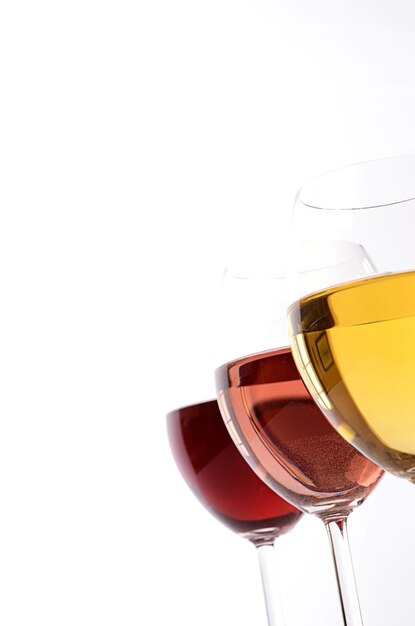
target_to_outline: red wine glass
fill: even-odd
[[[261,481],[245,462],[236,448],[224,424],[216,400],[173,410],[167,416],[167,425],[170,444],[175,461],[183,477],[193,492],[206,509],[231,530],[250,541],[257,549],[261,572],[269,626],[281,626],[283,620],[274,578],[273,546],[276,538],[291,530],[301,517],[301,512],[278,495]]]
[[[279,338],[276,342],[277,349],[256,353],[230,361],[216,371],[218,402],[226,425],[238,449],[257,474],[275,491],[303,511],[318,516],[324,523],[329,535],[337,578],[344,623],[348,626],[356,626],[362,623],[347,534],[347,520],[351,511],[362,503],[377,484],[384,472],[344,440],[329,423],[308,392],[295,365],[288,343],[287,331],[279,325]],[[281,305],[276,310],[284,307],[284,280],[277,278],[267,284],[273,292],[272,298],[279,298]],[[367,260],[363,249],[351,245],[347,253],[353,252],[349,261],[361,265]],[[242,302],[248,301],[251,290],[249,277],[245,282],[245,295]],[[258,306],[268,299],[257,299]],[[270,317],[264,310],[264,319]],[[243,318],[243,308],[238,308]],[[249,334],[249,325],[245,332]]]

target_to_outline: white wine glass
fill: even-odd
[[[304,382],[317,404],[340,435],[363,454],[388,472],[415,482],[415,404],[414,397],[415,311],[415,156],[403,156],[359,163],[327,173],[305,184],[297,194],[290,231],[287,266],[287,297],[289,334],[293,355]],[[360,246],[370,258],[370,267],[366,276],[353,264],[343,265],[341,251],[345,241]]]
[[[293,214],[287,275],[288,313],[291,346],[298,368],[313,397],[340,433],[364,454],[389,472],[415,482],[415,419],[413,387],[413,375],[415,344],[415,156],[387,158],[356,164],[325,174],[305,185],[298,194]],[[371,261],[369,276],[362,275],[353,264],[345,269],[339,261],[339,252],[346,240],[364,248]],[[322,261],[318,253],[323,245],[329,252]]]

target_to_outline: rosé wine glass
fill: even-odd
[[[333,556],[341,604],[343,623],[348,626],[360,626],[362,622],[347,534],[347,520],[350,513],[365,500],[377,484],[384,472],[343,439],[327,420],[312,398],[302,380],[292,356],[285,323],[279,325],[275,319],[275,332],[268,350],[264,351],[264,343],[268,341],[256,326],[252,331],[261,350],[229,361],[215,371],[218,402],[227,428],[241,454],[256,473],[274,490],[301,510],[314,515],[321,519],[327,529]],[[285,309],[284,278],[275,278],[263,283],[263,289],[270,292],[263,298],[259,297],[255,276],[247,276],[239,292],[246,291],[240,303],[252,301],[250,294],[256,292],[254,301],[259,309],[262,302],[272,304],[274,316]],[[363,248],[344,245],[349,262],[364,267],[368,261]],[[262,313],[267,320],[272,317],[265,307]],[[237,306],[243,319],[243,307]],[[246,334],[250,334],[251,329],[247,323]],[[248,343],[243,336],[240,345]],[[235,280],[242,281],[240,273]]]

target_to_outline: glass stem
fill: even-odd
[[[361,613],[354,572],[349,544],[347,529],[347,518],[345,517],[340,519],[324,520],[330,541],[337,580],[343,616],[343,621],[345,626],[363,626]]]
[[[265,602],[269,626],[283,626],[284,621],[281,604],[279,600],[278,587],[276,576],[274,546],[274,541],[260,543],[255,543],[259,559]]]

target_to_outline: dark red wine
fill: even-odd
[[[298,510],[279,496],[260,480],[245,461],[235,446],[225,427],[216,401],[211,401],[170,412],[167,417],[168,432],[171,448],[176,462],[184,478],[197,497],[208,510],[231,529],[255,542],[260,542],[268,537],[276,537],[290,530],[302,515]]]
[[[218,370],[216,376],[220,406],[229,430],[236,444],[244,449],[247,460],[259,475],[274,489],[285,498],[303,510],[327,517],[327,510],[335,515],[360,504],[375,486],[383,473],[379,467],[364,457],[337,433],[314,402],[301,379],[289,349],[262,353],[229,363]]]

